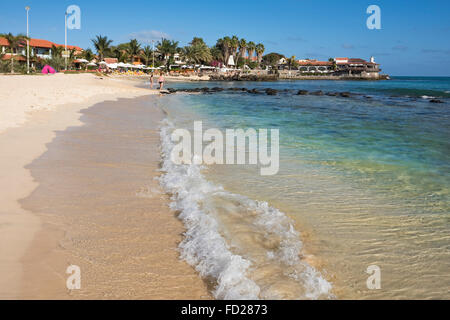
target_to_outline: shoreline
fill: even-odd
[[[58,227],[57,220],[45,214],[33,212],[23,208],[23,200],[34,194],[41,184],[31,173],[32,163],[47,153],[52,142],[60,132],[84,126],[80,120],[81,110],[88,110],[96,104],[121,98],[133,98],[153,95],[159,92],[136,87],[136,82],[108,79],[97,79],[91,75],[83,76],[58,75],[50,77],[17,76],[13,82],[11,77],[0,77],[0,83],[5,84],[0,92],[0,96],[8,103],[2,106],[5,115],[0,124],[0,146],[4,151],[0,160],[1,174],[0,185],[4,191],[0,198],[0,253],[2,257],[0,261],[0,299],[63,299],[72,298],[65,286],[67,263],[71,260],[70,256],[52,256],[54,250],[59,248],[65,232]],[[56,274],[40,262],[52,258],[55,266],[65,266],[61,273]],[[22,94],[15,93],[15,98],[11,92],[17,81],[26,83],[22,85]],[[38,283],[45,284],[45,288],[33,286]],[[51,208],[53,203],[49,201],[46,205]],[[176,217],[166,217],[176,222]],[[48,168],[48,174],[56,168]],[[60,103],[70,101],[75,103]],[[54,171],[54,177],[59,178]]]

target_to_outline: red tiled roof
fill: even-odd
[[[118,59],[116,58],[104,58],[104,61],[108,64],[118,63]]]
[[[51,48],[54,43],[51,42],[46,40],[38,39],[30,39],[30,46],[33,47]]]
[[[14,60],[17,61],[26,61],[26,58],[20,55],[14,55]],[[10,60],[11,58],[11,54],[5,54],[2,58],[2,60]]]
[[[30,45],[31,47],[50,48],[54,45],[54,46],[59,47],[64,47],[64,45],[57,44],[47,40],[37,39],[30,39]],[[9,45],[8,41],[4,38],[0,37],[0,46],[9,46]],[[83,51],[83,49],[77,46],[72,46],[69,45],[66,47],[70,50],[74,49],[77,51]]]
[[[311,60],[309,61],[300,61],[297,63],[301,66],[332,66],[333,64],[332,62],[324,61]]]

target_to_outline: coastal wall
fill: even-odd
[[[279,79],[305,80],[381,80],[386,79],[386,75],[381,75],[376,72],[363,72],[359,74],[334,75],[303,75],[297,71],[281,70],[283,71],[279,71]]]

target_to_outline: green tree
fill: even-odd
[[[99,57],[99,61],[103,61],[105,56],[111,53],[111,43],[114,41],[109,39],[105,36],[98,35],[95,37],[97,38],[92,40],[93,43]]]
[[[141,44],[136,40],[138,39],[132,39],[128,44],[127,48],[126,49],[127,54],[131,57],[131,62],[133,63],[135,62],[135,58],[140,55],[141,49]]]
[[[153,51],[151,47],[149,46],[145,46],[142,51],[141,53],[141,57],[145,62],[148,67],[149,63],[153,58]]]
[[[261,62],[263,65],[270,66],[273,68],[276,68],[278,64],[278,63],[284,56],[278,53],[269,53],[262,58]]]
[[[184,47],[182,53],[186,60],[195,64],[208,64],[213,59],[210,48],[205,43],[202,38],[195,37],[188,46]]]
[[[168,71],[169,67],[170,69],[170,64],[174,61],[173,57],[177,52],[179,42],[171,40],[165,39],[163,38],[157,45],[157,49],[161,57],[165,63]]]
[[[258,64],[261,64],[263,55],[265,51],[265,48],[263,44],[260,43],[256,45],[255,52],[256,50]]]
[[[247,47],[248,45],[246,40],[245,39],[241,39],[239,42],[239,56],[244,59],[245,59],[246,51],[247,51]]]
[[[225,37],[217,40],[216,47],[215,45],[216,49],[221,51],[221,55],[216,51],[215,54],[217,58],[223,58],[221,59],[217,60],[223,62],[227,66],[228,62],[231,52],[231,38],[227,36]]]
[[[90,62],[95,58],[95,56],[91,49],[89,48],[85,50],[84,50],[82,54],[82,58],[83,58]]]
[[[19,52],[19,48],[26,46],[28,38],[24,35],[23,34],[19,34],[15,36],[11,33],[7,33],[9,34],[0,34],[0,38],[1,37],[5,38],[9,45],[10,49],[11,56],[10,61],[11,72],[13,75],[14,71],[14,54]]]
[[[238,37],[234,35],[235,36],[232,36],[230,43],[231,51],[232,56],[233,54],[234,61],[237,61],[237,55],[240,42]]]
[[[252,56],[253,58],[256,48],[256,44],[254,42],[250,41],[247,45],[248,57],[251,62],[252,60]]]

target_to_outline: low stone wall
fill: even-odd
[[[368,73],[367,72],[363,72],[359,74],[335,75],[331,74],[311,75],[303,75],[296,70],[289,71],[287,70],[280,70],[279,73],[279,79],[305,80],[377,80],[386,79],[386,76],[380,76],[380,74],[376,72],[372,72]]]

